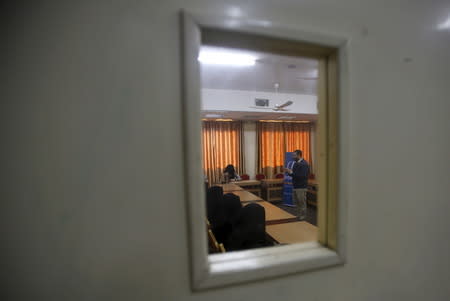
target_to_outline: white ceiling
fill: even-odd
[[[279,83],[278,93],[286,93],[316,95],[317,77],[318,64],[317,60],[306,58],[293,57],[276,55],[267,53],[207,46],[202,46],[200,50],[223,50],[249,54],[257,58],[255,65],[251,66],[240,66],[242,67],[218,65],[201,64],[201,78],[202,88],[217,89],[255,91],[273,92],[277,92],[274,86],[275,83]]]
[[[236,49],[206,46],[202,46],[201,50],[229,51],[233,52],[249,54],[257,58],[254,66],[234,66],[205,64],[201,63],[201,82],[202,88],[209,89],[235,90],[299,94],[316,95],[318,66],[318,61],[313,59],[296,57],[283,56],[267,53]],[[223,116],[222,118],[238,120],[278,120],[283,119],[283,116],[290,116],[288,120],[297,121],[301,120],[308,121],[315,121],[317,117],[315,114],[297,114],[278,112],[259,112],[225,111],[216,112]],[[214,113],[214,111],[202,111],[202,117],[206,119],[206,114]],[[274,86],[278,83],[278,89]]]

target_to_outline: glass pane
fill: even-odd
[[[317,94],[319,61],[311,58],[287,56],[249,50],[201,45],[199,58],[201,73],[202,149],[204,177],[205,181],[208,233],[210,253],[235,251],[261,247],[269,247],[287,244],[317,241],[317,194],[320,188],[317,179],[317,158],[316,135],[318,117]]]

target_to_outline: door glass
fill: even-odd
[[[202,154],[206,195],[209,253],[217,253],[314,241],[318,240],[317,215],[317,195],[319,190],[317,160],[316,136],[318,116],[317,94],[319,61],[313,58],[286,56],[251,50],[202,45],[198,57],[201,73]]]

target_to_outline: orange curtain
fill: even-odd
[[[242,123],[239,121],[224,122],[218,121],[202,121],[202,144],[203,166],[204,173],[207,177],[210,184],[219,183],[224,169],[228,164],[233,164],[238,174],[242,174],[243,165],[242,138]]]
[[[272,178],[279,173],[283,173],[284,165],[285,153],[300,149],[303,153],[303,157],[310,165],[312,171],[311,142],[311,124],[278,122],[259,122],[257,127],[258,135],[258,171],[266,176],[266,178]]]

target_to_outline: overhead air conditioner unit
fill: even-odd
[[[258,107],[268,107],[269,105],[269,99],[255,98],[255,106]]]
[[[267,99],[255,99],[255,106],[250,106],[250,108],[263,109],[267,109],[275,111],[288,111],[290,110],[285,108],[293,104],[293,102],[291,101],[286,101],[285,103],[281,104],[277,104],[273,107],[269,107],[269,100]]]

